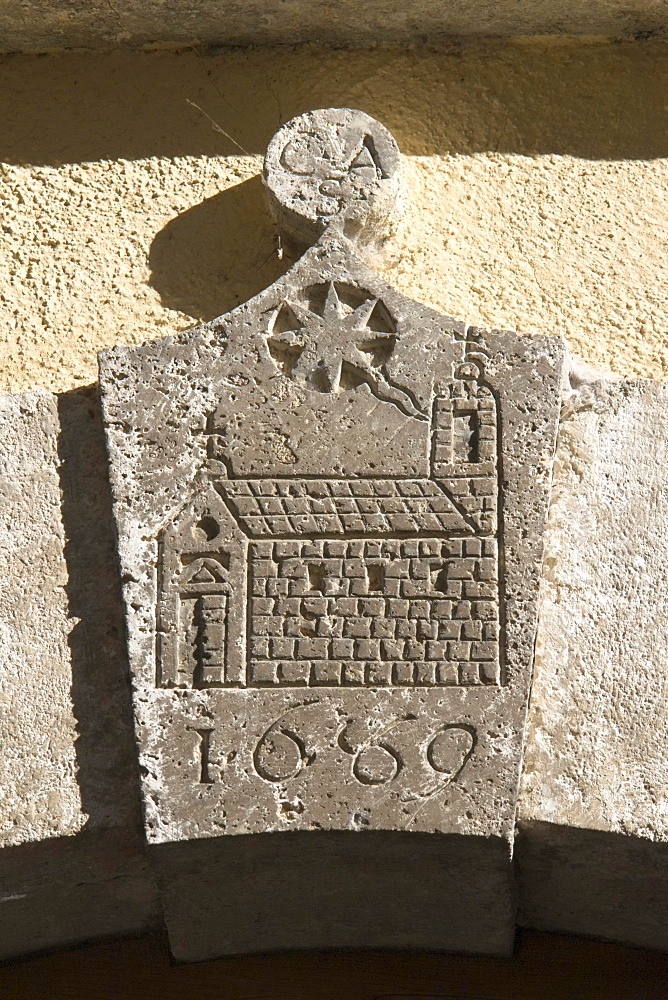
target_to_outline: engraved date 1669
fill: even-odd
[[[353,777],[362,785],[370,786],[385,785],[392,781],[407,767],[406,758],[400,747],[395,731],[401,726],[418,721],[416,716],[408,715],[393,721],[371,734],[365,726],[351,720],[338,732],[337,741],[339,748],[350,756]],[[269,782],[284,782],[294,778],[317,759],[317,751],[307,746],[308,742],[291,719],[289,711],[268,728],[259,739],[253,754],[254,767],[259,776]],[[430,732],[424,740],[420,740],[420,748],[424,763],[448,782],[456,780],[474,752],[476,741],[476,729],[467,723],[449,722]]]

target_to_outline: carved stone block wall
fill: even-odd
[[[250,579],[250,683],[262,685],[283,684],[417,685],[495,683],[499,680],[496,550],[495,539],[452,539],[446,542],[439,538],[414,540],[369,540],[310,542],[258,542],[251,546]],[[480,593],[480,579],[484,578],[488,593]],[[474,587],[476,600],[467,590]]]
[[[555,479],[548,527],[536,659],[520,804],[518,854],[521,894],[520,921],[527,926],[599,936],[668,951],[668,732],[666,647],[668,643],[668,593],[666,589],[666,531],[668,523],[668,385],[643,379],[615,381],[575,368],[570,389],[565,395],[555,462]]]
[[[141,819],[127,658],[102,427],[97,394],[89,390],[56,396],[48,392],[0,396],[0,700],[0,960],[104,937],[142,933],[161,921],[158,893],[146,853]]]

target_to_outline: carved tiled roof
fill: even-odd
[[[255,480],[223,480],[215,484],[245,532],[252,537],[277,537],[311,535],[366,535],[409,534],[422,535],[456,532],[470,533],[471,529],[453,503],[436,482],[428,479],[280,480],[259,479]]]

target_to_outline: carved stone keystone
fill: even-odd
[[[101,381],[125,602],[147,835],[160,876],[172,950],[181,959],[295,947],[397,947],[508,953],[514,932],[511,856],[526,707],[531,677],[537,598],[564,351],[560,339],[475,329],[398,295],[359,259],[359,246],[383,238],[398,183],[397,146],[384,128],[358,111],[326,110],[302,116],[284,126],[270,142],[264,176],[277,219],[295,240],[319,240],[283,278],[235,311],[173,337],[101,354]]]

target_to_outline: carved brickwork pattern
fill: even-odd
[[[251,548],[250,683],[254,685],[414,685],[499,683],[497,589],[497,548],[495,538],[433,539],[257,542]]]
[[[158,682],[167,686],[244,686],[251,687],[496,685],[502,683],[498,533],[499,404],[484,376],[485,346],[480,334],[464,344],[449,381],[438,386],[427,409],[392,377],[388,366],[399,332],[386,304],[363,289],[332,281],[308,287],[266,313],[269,353],[280,375],[303,385],[310,394],[362,394],[414,421],[416,430],[426,427],[423,476],[242,476],[226,460],[228,422],[207,419],[209,500],[195,500],[197,517],[187,509],[167,533],[187,543],[186,553],[163,540],[160,577],[166,585],[160,601]],[[199,550],[198,574],[192,578],[192,537],[202,537],[208,525],[216,527],[206,556]],[[224,555],[229,546],[245,554],[244,563]]]
[[[208,487],[183,508],[177,517],[161,530],[158,539],[159,599],[157,607],[156,649],[158,664],[158,684],[163,687],[200,688],[240,685],[245,673],[244,657],[236,637],[243,628],[244,615],[240,596],[244,591],[246,577],[247,545],[231,514],[214,491]]]
[[[497,442],[497,405],[489,387],[477,383],[478,371],[475,365],[468,363],[460,366],[458,373],[463,377],[449,386],[449,395],[438,397],[434,400],[432,431],[432,475],[442,483],[461,509],[474,519],[479,529],[486,533],[495,531],[498,523]]]

